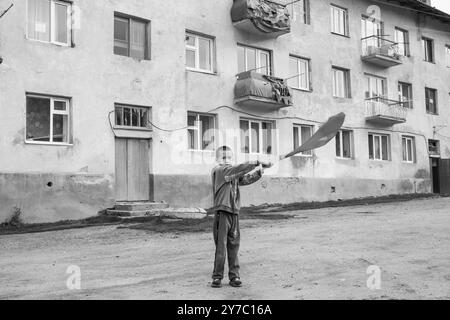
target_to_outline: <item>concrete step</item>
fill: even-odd
[[[168,204],[164,202],[116,202],[115,207],[114,209],[120,211],[149,211],[156,210],[165,209],[169,207],[169,204]]]
[[[162,208],[164,209],[140,210],[117,210],[115,209],[111,210],[107,210],[106,213],[108,215],[120,217],[126,219],[132,218],[153,217],[157,216],[166,218],[177,219],[201,219],[207,217],[206,211],[201,208]]]

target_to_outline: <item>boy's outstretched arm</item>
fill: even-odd
[[[244,176],[240,177],[238,181],[239,183],[239,185],[244,186],[252,184],[256,182],[261,179],[263,172],[261,168],[260,170],[256,170],[255,172],[245,174]]]

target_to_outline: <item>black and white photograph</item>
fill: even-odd
[[[208,318],[216,316],[268,317],[279,313],[276,301],[329,300],[450,300],[450,0],[0,0],[0,300],[117,300],[172,301],[172,306],[165,316]]]

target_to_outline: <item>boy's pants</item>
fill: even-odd
[[[239,276],[239,267],[238,254],[240,243],[239,215],[230,213],[223,211],[217,211],[214,216],[213,229],[214,242],[216,246],[214,266],[212,279],[223,279],[224,275],[224,267],[226,256],[228,256],[229,278],[231,280]]]

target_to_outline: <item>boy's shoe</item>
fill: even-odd
[[[242,286],[242,282],[241,282],[240,278],[236,277],[237,278],[233,278],[230,282],[229,284],[233,287],[240,287]]]
[[[222,286],[221,281],[221,279],[217,278],[215,279],[213,279],[211,285],[211,287],[216,288],[220,288]]]

